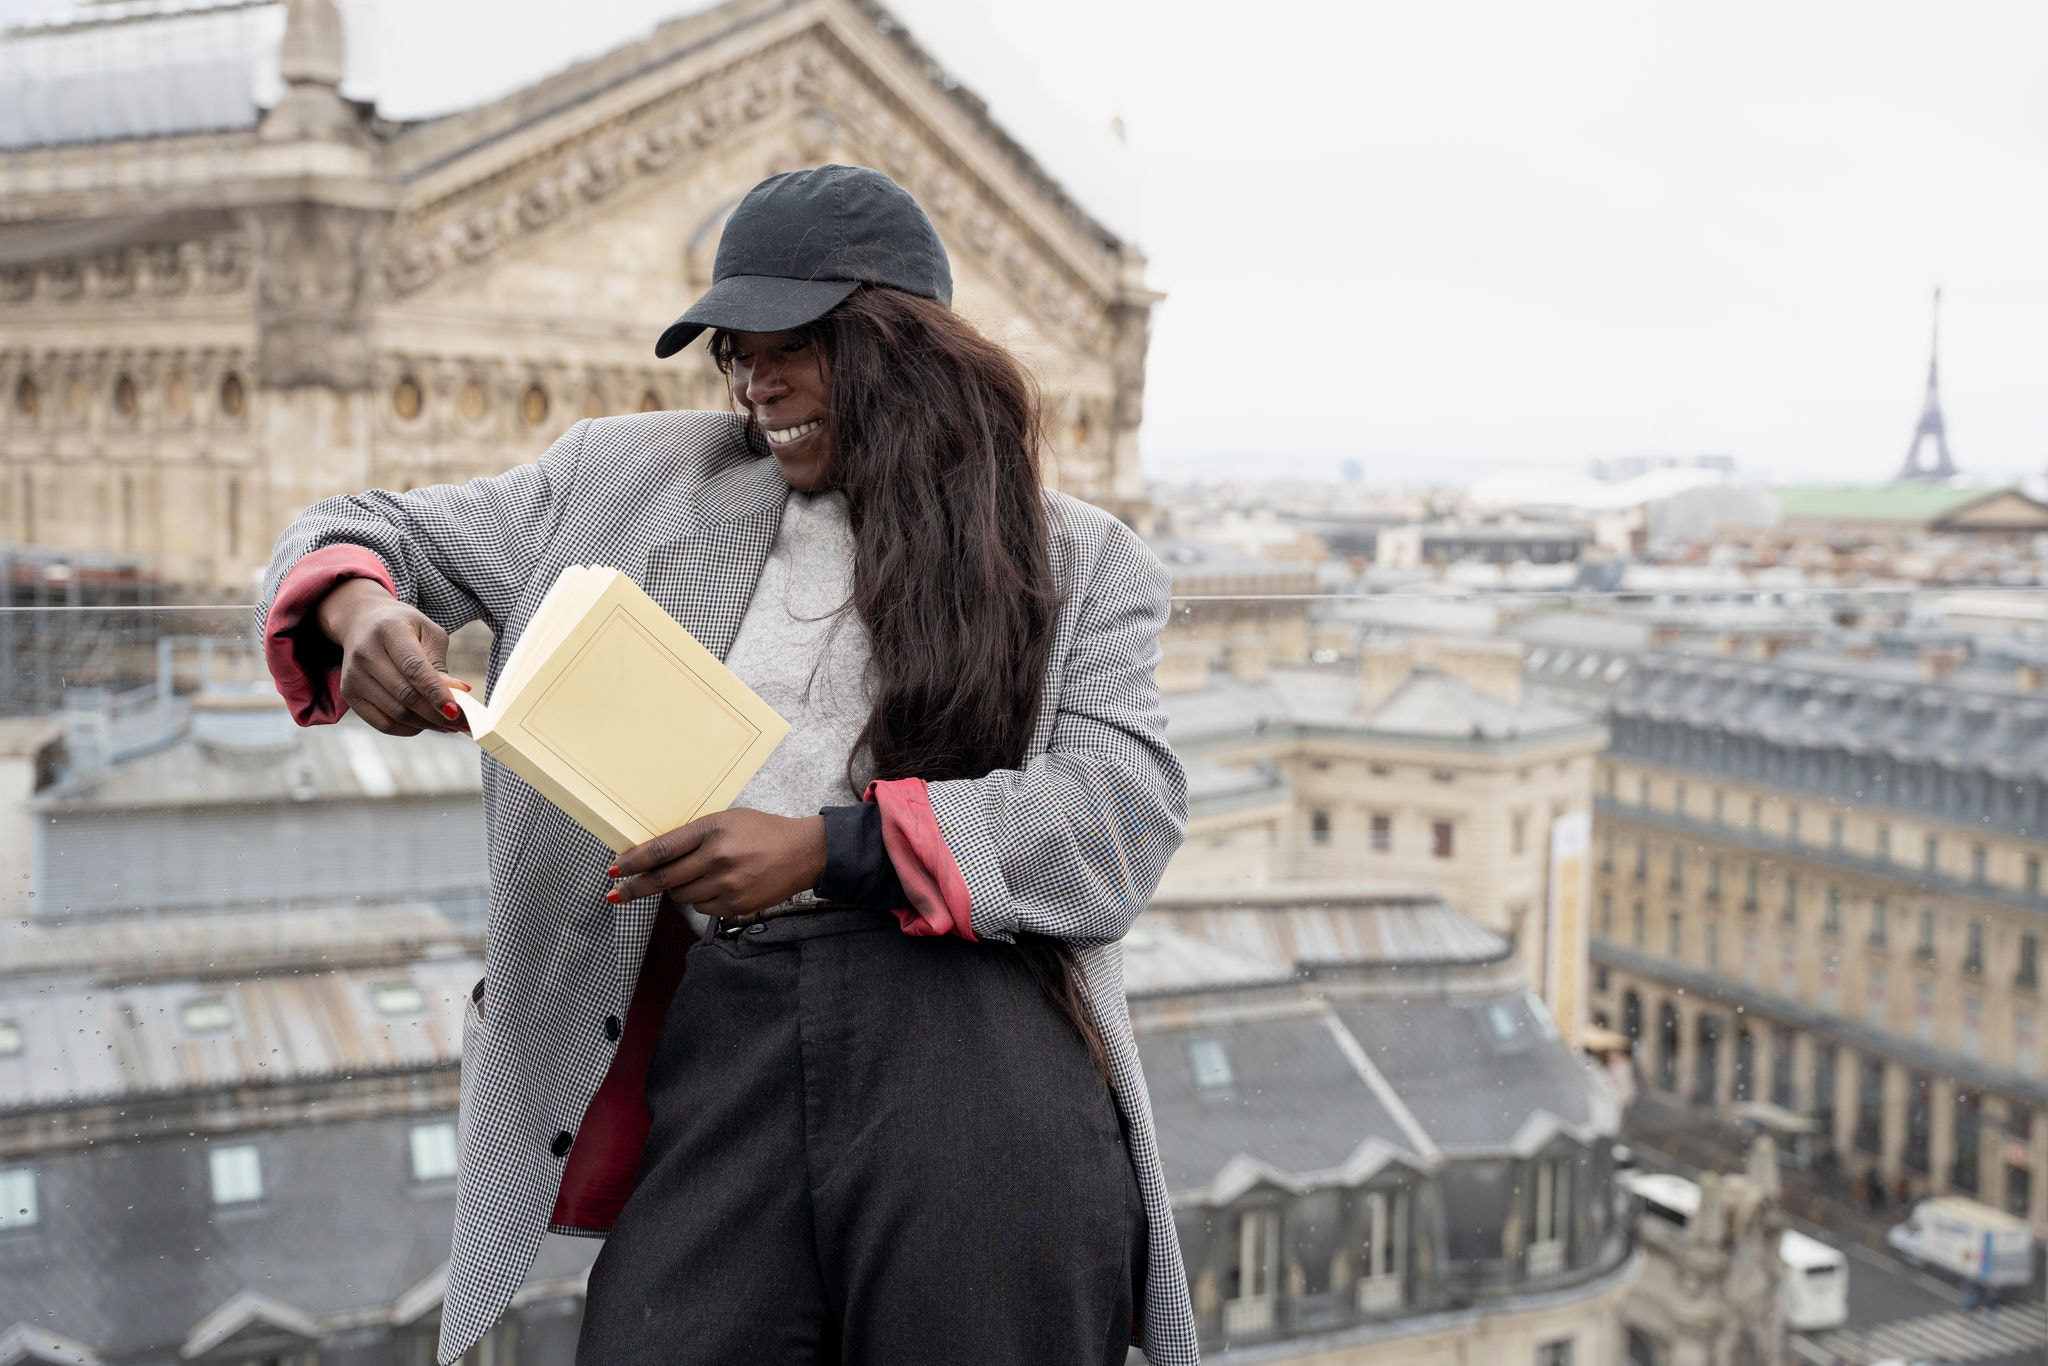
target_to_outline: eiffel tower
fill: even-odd
[[[1904,463],[1894,482],[1937,482],[1946,480],[1959,473],[1946,443],[1945,426],[1938,395],[1938,339],[1940,292],[1938,287],[1934,293],[1934,320],[1926,394],[1923,411]]]

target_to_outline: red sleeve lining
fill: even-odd
[[[963,877],[938,828],[924,780],[913,778],[869,783],[863,799],[875,801],[881,809],[883,842],[913,908],[893,911],[905,933],[916,936],[953,935],[974,943],[977,939],[971,924],[971,898]]]
[[[336,544],[315,551],[298,560],[280,585],[265,619],[263,646],[265,662],[295,721],[302,727],[337,722],[348,709],[337,688],[341,659],[337,648],[320,632],[314,616],[319,603],[335,586],[351,578],[370,578],[396,594],[390,573],[375,553],[358,545]]]

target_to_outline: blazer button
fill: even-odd
[[[604,1023],[604,1031],[608,1041],[617,1042],[621,1038],[622,1030],[620,1021],[616,1015],[607,1017]]]
[[[551,1145],[551,1152],[555,1157],[560,1158],[567,1154],[572,1145],[573,1139],[571,1134],[565,1130],[556,1134]]]
[[[767,927],[764,923],[757,922],[748,926],[746,932],[750,934],[759,934],[764,932]]]

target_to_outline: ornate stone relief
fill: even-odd
[[[489,459],[502,460],[521,451],[536,456],[543,443],[581,418],[631,413],[656,408],[700,406],[717,401],[717,394],[694,373],[669,366],[632,367],[513,363],[490,357],[442,357],[390,352],[377,356],[374,381],[376,430],[382,450],[469,443],[488,448]]]
[[[536,233],[642,178],[660,175],[703,148],[783,113],[815,142],[820,124],[835,126],[923,202],[940,228],[971,248],[1046,329],[1082,353],[1105,356],[1112,338],[1107,301],[1056,264],[1030,231],[988,188],[971,179],[931,134],[921,128],[826,35],[816,31],[759,53],[510,171],[401,211],[380,261],[383,286],[395,298],[415,293],[448,272],[483,259],[520,237]],[[1105,268],[1116,266],[1105,245]]]
[[[16,439],[81,430],[153,436],[195,431],[232,432],[247,431],[253,399],[249,358],[240,351],[208,349],[176,352],[154,350],[98,349],[86,351],[0,350],[0,432]]]
[[[251,252],[243,238],[216,238],[181,242],[150,244],[109,250],[86,258],[63,258],[0,268],[0,305],[25,305],[38,302],[63,303],[104,299],[115,300],[144,295],[156,298],[232,294],[247,287]]]
[[[309,202],[259,206],[245,213],[254,249],[255,310],[260,337],[258,367],[263,384],[278,386],[321,385],[343,390],[364,388],[371,380],[371,352],[363,303],[390,214],[383,211]]]

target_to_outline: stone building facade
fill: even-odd
[[[1634,1040],[1646,1092],[1674,1103],[1724,1110],[1741,1101],[1768,1102],[1811,1118],[1847,1176],[1895,1193],[1964,1193],[2048,1227],[2048,1072],[2044,1072],[2041,944],[2048,931],[2042,868],[2048,857],[2048,702],[2033,671],[1977,667],[1962,642],[1895,659],[1810,648],[1765,662],[1644,655],[1614,694],[1597,811],[1594,919],[1595,1011]]]
[[[1219,642],[1201,669],[1164,677],[1170,739],[1191,769],[1190,835],[1165,876],[1165,889],[1372,881],[1427,886],[1513,946],[1517,969],[1546,996],[1569,1032],[1583,1016],[1588,925],[1575,897],[1553,895],[1555,833],[1590,820],[1595,762],[1607,733],[1585,713],[1524,695],[1520,647],[1510,642],[1421,637],[1331,645],[1327,664],[1271,665],[1253,649]]]
[[[340,97],[345,57],[334,0],[288,0],[278,104],[227,116],[188,105],[173,71],[122,73],[149,88],[154,124],[107,137],[89,91],[70,125],[62,107],[36,128],[0,128],[0,541],[135,556],[197,594],[245,594],[277,531],[308,502],[339,491],[465,480],[529,460],[579,417],[663,407],[724,406],[723,386],[700,347],[668,363],[652,357],[655,334],[706,285],[723,218],[747,188],[769,173],[832,161],[876,166],[906,185],[930,211],[954,263],[957,307],[1026,360],[1044,387],[1052,481],[1125,516],[1141,505],[1136,449],[1151,305],[1140,252],[1094,220],[876,5],[866,0],[730,0],[476,109],[418,123],[394,123]],[[194,22],[122,7],[51,33],[14,31],[0,43],[89,41],[112,27]]]

